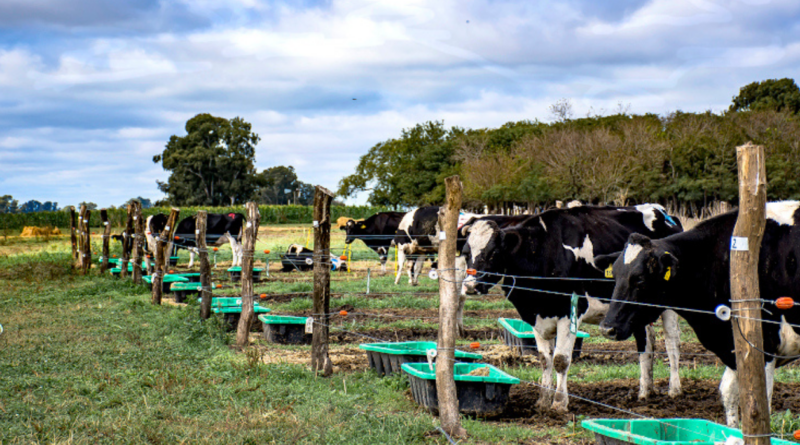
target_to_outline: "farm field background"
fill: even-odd
[[[0,237],[0,321],[4,328],[0,345],[0,443],[449,443],[436,432],[437,419],[413,403],[405,377],[379,378],[369,367],[358,343],[379,341],[436,340],[438,307],[437,283],[427,278],[427,263],[419,286],[411,287],[405,277],[395,287],[392,260],[383,275],[375,254],[358,241],[352,245],[351,272],[332,272],[331,312],[348,311],[348,316],[333,316],[331,335],[334,376],[318,379],[309,370],[308,346],[282,346],[266,343],[256,331],[251,334],[251,345],[241,352],[230,347],[231,336],[217,318],[201,324],[196,303],[175,304],[167,297],[161,307],[149,303],[149,288],[93,272],[85,278],[70,272],[69,237],[19,238],[17,232]],[[477,340],[486,361],[525,381],[512,389],[510,406],[502,415],[487,419],[464,418],[470,438],[460,443],[594,443],[591,435],[578,426],[584,417],[630,417],[624,413],[572,398],[569,414],[539,413],[533,408],[539,391],[531,382],[541,377],[536,357],[518,357],[501,344],[497,317],[516,317],[516,311],[499,293],[467,300],[465,316],[467,336],[458,343],[465,350]],[[647,416],[664,417],[697,417],[725,423],[717,388],[724,368],[701,347],[687,325],[682,326],[681,367],[684,395],[675,401],[660,393],[643,402],[637,400],[639,368],[633,342],[609,342],[602,338],[594,326],[581,326],[593,336],[585,342],[582,355],[570,368],[570,393]],[[267,294],[260,302],[275,314],[310,315],[311,273],[279,272],[278,256],[292,243],[306,244],[309,225],[267,225],[259,231],[256,266],[270,265],[269,279],[256,284],[256,294]],[[794,364],[778,370],[773,405],[773,430],[788,435],[800,427],[800,370]],[[225,270],[230,262],[230,246],[221,246],[217,255],[213,281],[223,287],[214,291],[222,295],[236,295],[239,288],[228,281]],[[655,373],[658,389],[665,393],[668,370],[664,355],[658,355]],[[343,253],[344,232],[332,231],[332,253]],[[185,270],[189,254],[182,249],[177,270]],[[657,325],[657,351],[664,352],[661,330]],[[370,295],[365,294],[367,267],[370,271]],[[112,243],[112,251],[119,255],[120,245]],[[99,252],[100,236],[92,240]]]

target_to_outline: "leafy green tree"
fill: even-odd
[[[153,203],[148,199],[140,196],[135,198],[130,199],[120,206],[120,208],[127,208],[127,205],[133,202],[134,201],[138,201],[141,205],[144,210],[153,206]]]
[[[86,205],[87,210],[94,210],[98,208],[97,204],[93,202],[82,202],[77,206],[76,210],[79,210],[81,206]]]
[[[786,110],[792,113],[797,113],[800,109],[800,90],[793,79],[787,78],[781,79],[770,79],[759,82],[753,82],[741,88],[739,94],[733,98],[729,111],[762,111],[767,110],[782,111]]]
[[[4,195],[0,197],[0,213],[17,213],[18,209],[18,201],[14,199],[11,195]]]
[[[19,213],[26,213],[46,211],[57,211],[58,207],[57,203],[47,201],[44,203],[34,200],[30,200],[19,207]]]
[[[154,156],[153,163],[162,163],[163,168],[171,173],[167,183],[158,181],[158,188],[168,195],[168,201],[177,205],[204,205],[221,206],[244,202],[252,196],[257,186],[255,165],[255,147],[260,139],[258,135],[252,132],[251,124],[238,117],[230,120],[208,114],[199,114],[186,122],[186,136],[171,136],[162,154]]]
[[[281,205],[295,203],[302,205],[309,205],[313,204],[314,192],[314,187],[299,180],[293,166],[276,166],[264,170],[257,175],[258,179],[259,187],[256,193],[258,202],[262,204],[272,204]]]
[[[403,130],[400,139],[392,139],[376,144],[360,160],[355,173],[342,179],[339,184],[338,196],[348,197],[360,192],[369,190],[371,194],[368,200],[372,205],[397,206],[414,206],[442,202],[445,191],[443,178],[458,172],[458,165],[453,156],[457,138],[464,134],[464,130],[454,127],[447,131],[441,121],[419,124],[412,128]]]

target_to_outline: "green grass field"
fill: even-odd
[[[232,338],[217,317],[201,323],[197,305],[149,304],[149,288],[95,273],[83,277],[71,272],[68,238],[30,239],[7,237],[0,239],[0,323],[5,328],[0,340],[0,444],[57,443],[83,444],[106,443],[358,443],[449,443],[435,431],[439,420],[414,404],[405,377],[380,378],[365,367],[366,359],[358,357],[356,370],[343,367],[330,378],[315,377],[307,365],[308,346],[269,346],[254,333],[252,345],[242,351],[231,348]],[[353,273],[333,273],[331,308],[347,307],[355,315],[343,320],[335,319],[334,330],[389,336],[394,330],[435,330],[437,305],[436,282],[422,277],[420,286],[394,285],[391,273],[381,277],[376,255],[359,243],[353,246]],[[580,412],[573,422],[561,425],[463,418],[470,437],[459,443],[590,443],[593,436],[579,427]],[[272,226],[261,230],[259,249],[270,249],[271,281],[257,285],[257,293],[280,294],[311,291],[310,273],[277,273],[277,254],[294,242],[306,242],[302,226]],[[570,370],[571,386],[623,379],[638,379],[638,366],[633,359],[628,363],[576,362]],[[468,329],[495,329],[497,316],[514,310],[503,298],[469,299],[466,322]],[[718,383],[723,367],[709,363],[681,369],[682,379]],[[299,314],[311,312],[310,298],[298,297],[268,303],[274,313]],[[800,427],[796,413],[774,412],[773,427],[789,433]],[[523,380],[537,380],[542,372],[536,367],[516,362],[503,368]],[[800,382],[800,369],[793,366],[779,369],[777,382]],[[223,283],[227,247],[220,247],[215,279]],[[332,353],[358,354],[357,342],[332,346]],[[613,347],[590,326],[583,328],[594,335],[586,344]],[[668,378],[667,366],[659,359],[656,364],[656,379]],[[370,295],[366,295],[365,268],[372,268]],[[332,250],[343,249],[343,236],[335,233]],[[481,341],[483,350],[501,342],[496,338]],[[235,295],[237,287],[229,286],[217,292]],[[693,333],[684,326],[684,341],[693,341]],[[181,264],[186,264],[186,251],[181,252]]]

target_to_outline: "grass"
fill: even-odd
[[[69,267],[71,259],[68,238],[26,239],[10,237],[0,241],[0,322],[5,328],[0,344],[0,444],[43,443],[448,443],[444,437],[432,433],[439,421],[413,403],[404,377],[379,378],[372,372],[338,373],[329,378],[318,378],[303,365],[261,363],[255,347],[241,352],[230,348],[231,338],[215,317],[202,324],[198,319],[195,307],[151,306],[147,288],[106,277],[74,275]],[[364,272],[334,274],[332,308],[349,305],[354,311],[423,310],[435,312],[438,302],[435,282],[423,277],[419,286],[393,285],[393,276],[373,273],[369,290],[392,295],[366,296]],[[575,424],[560,428],[524,426],[464,418],[470,438],[460,443],[559,443],[588,440],[591,436]],[[638,377],[638,363],[599,365],[578,362],[571,367],[570,383],[589,383]],[[383,319],[375,317],[343,325],[347,330],[437,329],[436,319],[416,318]],[[479,316],[466,319],[468,328],[497,326],[493,312],[514,309],[504,298],[469,298],[465,310],[479,312]],[[261,232],[272,252],[303,237],[300,226],[267,227]],[[310,292],[310,274],[290,273],[279,276],[298,278],[300,282],[273,281],[256,287],[258,293]],[[700,365],[681,369],[682,378],[718,381],[723,369],[718,366]],[[775,431],[790,432],[800,428],[800,419],[795,412],[772,413]],[[311,310],[311,298],[296,298],[288,302],[269,304],[275,313],[294,313]],[[503,369],[523,380],[539,380],[540,369],[516,366]],[[792,366],[778,369],[777,381],[800,381],[800,368]],[[668,378],[668,367],[657,358],[654,378]],[[594,334],[589,343],[606,342],[591,325],[580,328]],[[683,325],[683,341],[695,341],[692,331]],[[354,246],[354,253],[369,255],[371,251]],[[308,347],[283,347],[287,350],[308,350]],[[361,260],[375,265],[375,259]],[[236,287],[223,292],[236,293]]]

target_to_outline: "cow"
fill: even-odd
[[[349,245],[357,239],[361,239],[369,248],[376,252],[379,256],[382,272],[386,271],[386,263],[388,258],[388,254],[398,228],[400,222],[404,215],[402,212],[380,212],[362,221],[357,221],[349,219],[341,229],[346,232],[346,236],[345,243]]]
[[[208,246],[219,246],[230,242],[232,254],[232,267],[240,266],[242,257],[242,247],[239,243],[245,219],[244,215],[240,213],[231,213],[227,214],[207,214],[207,222],[206,241]],[[194,255],[197,251],[196,235],[196,218],[194,216],[185,218],[179,222],[174,231],[174,238],[169,241],[168,252],[173,252],[173,246],[180,248],[186,248],[190,253],[190,261],[188,267],[193,267]],[[167,216],[163,214],[158,214],[147,217],[146,226],[146,235],[149,252],[155,252],[156,241],[155,237],[166,227]]]
[[[398,284],[403,271],[404,265],[407,257],[414,260],[408,272],[410,285],[418,285],[418,278],[427,255],[434,254],[438,251],[438,244],[437,231],[439,206],[429,206],[415,209],[405,214],[402,218],[393,241],[397,250],[398,260],[395,284]]]
[[[613,280],[603,280],[604,273],[594,268],[595,256],[619,251],[631,233],[639,232],[658,238],[683,231],[680,222],[670,217],[660,205],[646,204],[633,207],[598,207],[584,206],[565,209],[555,209],[527,218],[524,222],[502,229],[495,221],[477,221],[466,230],[468,237],[462,252],[468,268],[477,270],[477,275],[465,278],[462,292],[483,294],[502,280],[501,288],[522,319],[534,326],[537,348],[540,352],[544,369],[538,407],[543,410],[551,407],[558,412],[567,412],[567,377],[576,336],[570,328],[571,294],[581,295],[577,302],[577,329],[581,323],[599,324],[609,306],[601,299],[613,295]],[[646,399],[652,390],[652,357],[653,327],[643,327],[635,332],[640,356],[641,376],[639,398]],[[681,394],[678,370],[678,349],[679,335],[676,314],[665,313],[664,320],[670,363],[670,397]],[[552,379],[553,369],[557,375],[557,388],[554,396]]]
[[[714,311],[720,305],[730,306],[730,254],[731,238],[738,215],[738,210],[703,221],[690,231],[660,239],[652,239],[643,235],[631,235],[621,252],[596,258],[599,267],[611,265],[616,284],[608,313],[600,328],[603,336],[621,341],[657,318],[666,307],[671,307],[693,328],[701,344],[716,355],[727,367],[722,377],[720,388],[728,426],[738,427],[738,387],[733,332],[737,323],[736,319],[725,321],[715,316]],[[767,301],[761,313],[764,343],[768,396],[771,402],[775,368],[795,360],[800,353],[800,309],[796,306],[788,310],[778,310],[771,301],[783,296],[800,295],[800,269],[797,262],[800,257],[800,201],[785,201],[766,204],[767,219],[759,257],[759,277],[760,297]]]

